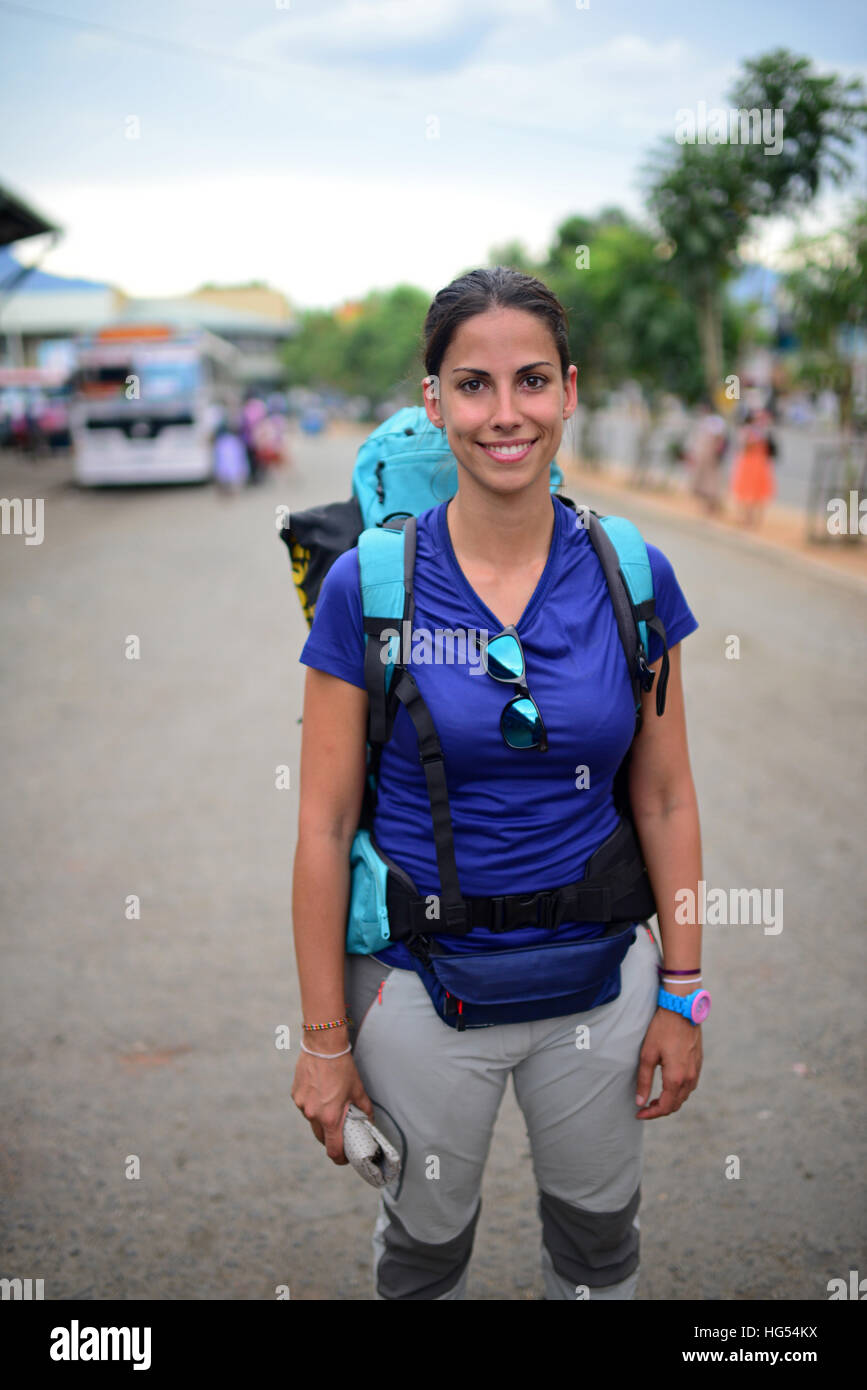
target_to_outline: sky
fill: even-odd
[[[127,0],[0,1],[0,180],[64,230],[63,239],[39,264],[53,273],[105,280],[139,297],[183,294],[206,282],[266,281],[286,294],[295,308],[328,307],[403,282],[433,293],[460,272],[487,262],[490,249],[516,238],[541,255],[564,217],[613,205],[643,217],[642,168],[659,141],[673,141],[678,110],[721,107],[743,60],[783,45],[811,59],[819,70],[867,79],[867,27],[862,0],[743,0],[687,5],[678,0],[435,0],[150,0],[146,6]],[[792,234],[793,222],[777,220],[749,250],[771,265]],[[840,208],[839,197],[826,195],[804,223],[806,231],[829,225]],[[32,264],[45,244],[35,239],[15,247],[20,260]],[[860,151],[855,192],[865,190],[867,155]]]

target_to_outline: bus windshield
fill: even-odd
[[[145,361],[137,364],[142,399],[187,397],[195,393],[200,384],[200,363],[194,360],[163,360],[157,361]]]
[[[83,398],[98,399],[110,398],[149,401],[189,398],[201,386],[201,362],[191,358],[149,357],[140,358],[132,356],[126,361],[84,367],[81,372],[80,389]],[[135,391],[129,378],[137,378],[138,385]]]

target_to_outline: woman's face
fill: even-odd
[[[456,331],[442,361],[437,387],[438,398],[431,399],[430,385],[424,388],[427,415],[438,428],[445,425],[451,452],[480,485],[500,493],[523,490],[544,473],[545,477],[561,443],[564,420],[569,418],[577,406],[577,368],[571,364],[565,382],[554,340],[545,322],[532,313],[510,308],[495,308],[465,321]]]

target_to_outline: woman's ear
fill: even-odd
[[[432,374],[423,378],[422,383],[423,400],[428,419],[436,428],[444,429],[444,422],[439,408],[440,394],[440,379],[438,375]]]

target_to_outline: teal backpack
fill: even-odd
[[[458,1029],[550,1015],[536,1012],[540,999],[487,1005],[464,998],[444,986],[449,979],[467,989],[452,958],[443,955],[432,938],[428,898],[420,896],[408,875],[376,846],[372,835],[380,757],[402,703],[416,728],[430,802],[441,890],[436,934],[464,935],[475,925],[505,931],[528,925],[558,926],[562,920],[607,923],[602,941],[574,944],[596,958],[590,986],[563,993],[556,1012],[571,1013],[613,998],[619,990],[619,961],[634,938],[634,924],[657,911],[628,804],[628,752],[614,779],[614,800],[621,819],[618,827],[588,861],[583,880],[545,893],[507,895],[493,900],[464,899],[458,882],[442,750],[433,722],[410,670],[416,516],[455,494],[458,466],[440,431],[431,424],[423,407],[408,407],[385,420],[361,445],[353,474],[351,498],[286,516],[279,535],[290,551],[294,580],[310,626],[322,580],[338,555],[357,545],[365,638],[365,675],[370,705],[367,744],[367,774],[361,821],[351,846],[351,888],[346,951],[368,955],[402,939],[435,979],[423,978],[441,1017]],[[663,643],[663,661],[656,697],[657,715],[663,714],[669,662],[664,628],[655,610],[650,562],[643,536],[630,520],[581,508],[583,520],[606,577],[632,686],[637,733],[641,724],[641,692],[651,689],[655,677],[647,662],[648,630],[656,630]],[[549,484],[557,502],[577,512],[576,504],[558,493],[564,476],[554,460]]]

